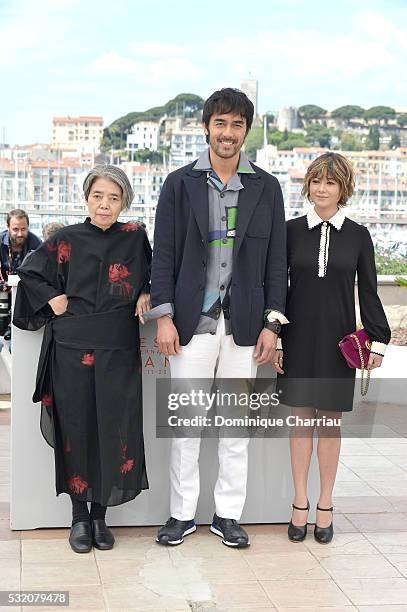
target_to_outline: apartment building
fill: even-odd
[[[127,151],[134,151],[146,149],[152,151],[157,151],[159,147],[159,139],[160,123],[152,121],[141,121],[133,125],[131,133],[127,135]]]
[[[64,117],[53,117],[52,124],[52,144],[57,147],[63,147],[75,145],[90,145],[97,151],[99,148],[103,133],[103,117],[99,116],[80,116],[76,117],[66,116]]]

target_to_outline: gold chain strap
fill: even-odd
[[[361,364],[361,395],[364,396],[367,394],[369,386],[370,380],[370,369],[367,369],[367,375],[365,380],[364,378],[366,367],[364,361],[363,354],[359,339],[354,333],[350,336],[355,340],[358,350]]]

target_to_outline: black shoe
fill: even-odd
[[[307,532],[307,522],[305,525],[301,526],[294,525],[291,519],[288,528],[288,537],[290,541],[295,542],[302,542],[306,538]],[[292,508],[298,510],[309,511],[310,506],[308,500],[306,508],[301,508],[293,504],[292,503]]]
[[[73,551],[77,553],[88,553],[92,548],[92,533],[91,526],[89,521],[81,521],[74,524],[71,528],[69,539],[69,543]]]
[[[315,540],[321,544],[327,544],[331,542],[333,537],[333,521],[328,527],[319,527],[315,524],[314,532],[314,536]],[[324,511],[328,511],[333,512],[333,507],[329,508],[321,508],[317,504],[317,510]]]
[[[215,512],[210,530],[210,531],[218,536],[222,537],[222,542],[227,546],[240,548],[249,546],[250,544],[249,537],[245,530],[241,527],[237,521],[233,519],[221,518]]]
[[[156,542],[163,545],[176,545],[180,544],[184,541],[183,537],[196,531],[196,525],[194,520],[183,521],[170,517],[165,524],[158,531]]]
[[[93,546],[100,550],[108,550],[112,549],[115,541],[114,537],[112,533],[106,525],[105,520],[101,519],[96,519],[91,521],[93,540]]]

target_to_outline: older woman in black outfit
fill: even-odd
[[[108,165],[94,167],[84,181],[84,193],[90,215],[85,222],[60,229],[27,259],[19,269],[20,282],[14,322],[25,329],[38,328],[41,323],[46,323],[33,401],[42,402],[41,425],[42,433],[55,452],[56,492],[70,494],[73,510],[73,522],[69,540],[74,552],[82,553],[90,551],[92,545],[102,550],[112,549],[114,539],[105,522],[106,507],[126,503],[148,487],[144,454],[142,419],[141,361],[137,315],[142,315],[145,298],[140,295],[148,290],[151,250],[145,231],[138,224],[117,222],[120,212],[130,207],[134,195],[127,176],[119,167]]]
[[[283,351],[277,353],[278,359],[274,366],[278,373],[282,393],[280,402],[293,408],[294,414],[302,418],[326,417],[332,419],[340,419],[342,411],[352,411],[355,376],[355,371],[348,367],[338,347],[339,340],[356,329],[354,292],[355,278],[357,274],[359,300],[362,323],[372,342],[368,369],[380,367],[390,336],[390,330],[378,294],[373,244],[368,229],[344,216],[343,208],[354,191],[354,171],[348,160],[338,153],[326,153],[314,160],[309,167],[304,180],[303,193],[314,205],[307,215],[287,221],[288,239],[288,260],[290,284],[286,314],[291,324],[283,326],[282,343]],[[318,440],[317,451],[320,475],[320,495],[318,500],[314,538],[321,543],[329,543],[333,536],[332,511],[332,494],[335,481],[340,451],[341,437],[339,426],[317,426]],[[292,517],[288,530],[289,539],[296,543],[306,537],[309,506],[307,491],[307,480],[313,448],[314,426],[292,429],[290,439],[291,460],[295,492]]]

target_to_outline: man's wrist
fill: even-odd
[[[170,314],[165,314],[158,318],[157,319],[157,323],[158,325],[162,323],[163,322],[167,321],[171,321],[172,323],[172,318]]]
[[[264,324],[264,328],[269,330],[273,332],[277,336],[279,336],[281,332],[281,324],[280,322],[276,320],[271,322],[266,320]]]

